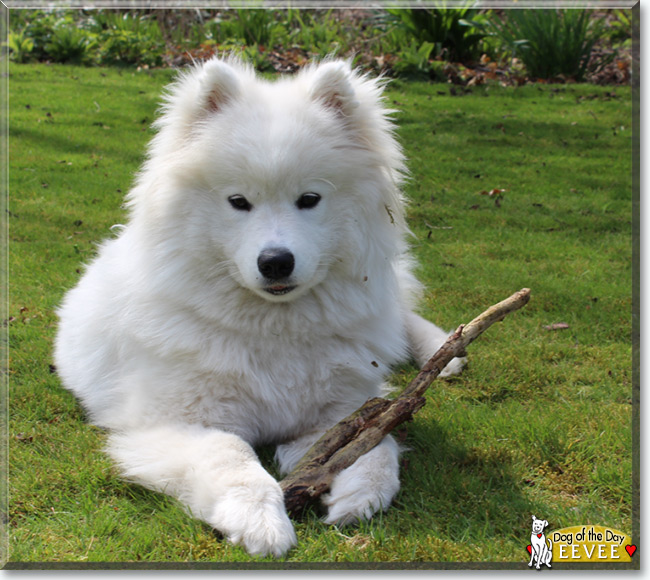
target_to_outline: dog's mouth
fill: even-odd
[[[295,285],[291,285],[275,284],[276,285],[268,286],[264,287],[264,290],[268,293],[275,296],[280,296],[285,295],[293,291],[296,287]]]

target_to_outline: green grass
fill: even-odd
[[[550,521],[550,529],[596,523],[632,533],[631,220],[631,98],[629,89],[578,85],[476,88],[471,95],[451,96],[446,85],[393,82],[387,100],[398,109],[399,134],[410,159],[409,212],[413,248],[426,289],[421,312],[444,327],[453,328],[524,286],[533,289],[530,305],[491,329],[470,347],[470,365],[461,376],[435,383],[424,408],[402,433],[411,451],[404,456],[401,490],[390,511],[356,528],[339,529],[321,524],[314,511],[296,525],[300,545],[288,554],[287,562],[525,562],[531,513]],[[10,562],[250,562],[244,551],[226,543],[203,524],[188,517],[174,500],[122,482],[101,450],[105,434],[85,422],[78,404],[50,371],[52,342],[57,322],[53,310],[111,226],[125,219],[120,203],[141,161],[161,91],[172,73],[37,65],[10,66],[10,193],[8,218],[10,245],[10,522]],[[402,386],[416,374],[412,365],[397,368],[392,382]],[[500,205],[480,192],[505,188]],[[544,326],[565,321],[570,328],[550,332]]]

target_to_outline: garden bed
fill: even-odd
[[[177,67],[226,52],[238,52],[262,72],[294,72],[310,60],[333,54],[354,59],[356,64],[374,72],[394,77],[426,79],[466,86],[495,83],[520,85],[531,82],[588,82],[598,84],[629,84],[632,62],[631,54],[634,23],[631,9],[590,11],[564,10],[394,9],[298,10],[294,9],[164,10],[143,10],[11,11],[10,16],[10,35],[8,44],[11,58],[19,62],[41,61],[80,64],[114,64],[146,68]]]

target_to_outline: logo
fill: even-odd
[[[545,565],[550,569],[553,556],[551,539],[547,540],[543,530],[549,525],[546,520],[537,519],[535,515],[532,515],[532,530],[530,538],[531,543],[527,548],[531,556],[528,566],[531,567],[535,565],[536,569],[540,570],[541,565]]]
[[[551,568],[551,563],[571,563],[582,562],[601,563],[610,562],[629,563],[637,551],[637,547],[625,533],[607,527],[595,525],[583,525],[564,528],[553,531],[547,531],[548,521],[538,519],[533,514],[530,542],[526,549],[530,555],[529,567],[534,567],[538,570],[544,566]]]

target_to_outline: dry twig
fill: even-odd
[[[453,358],[464,355],[466,347],[495,322],[500,321],[508,314],[523,307],[530,299],[530,289],[522,289],[505,300],[491,307],[466,325],[461,325],[423,367],[415,378],[398,397],[392,400],[377,398],[370,399],[360,408],[326,432],[312,447],[288,476],[280,482],[284,495],[286,508],[292,515],[299,515],[304,507],[327,491],[336,475],[374,447],[397,426],[412,417],[425,403],[424,394],[433,381]]]

